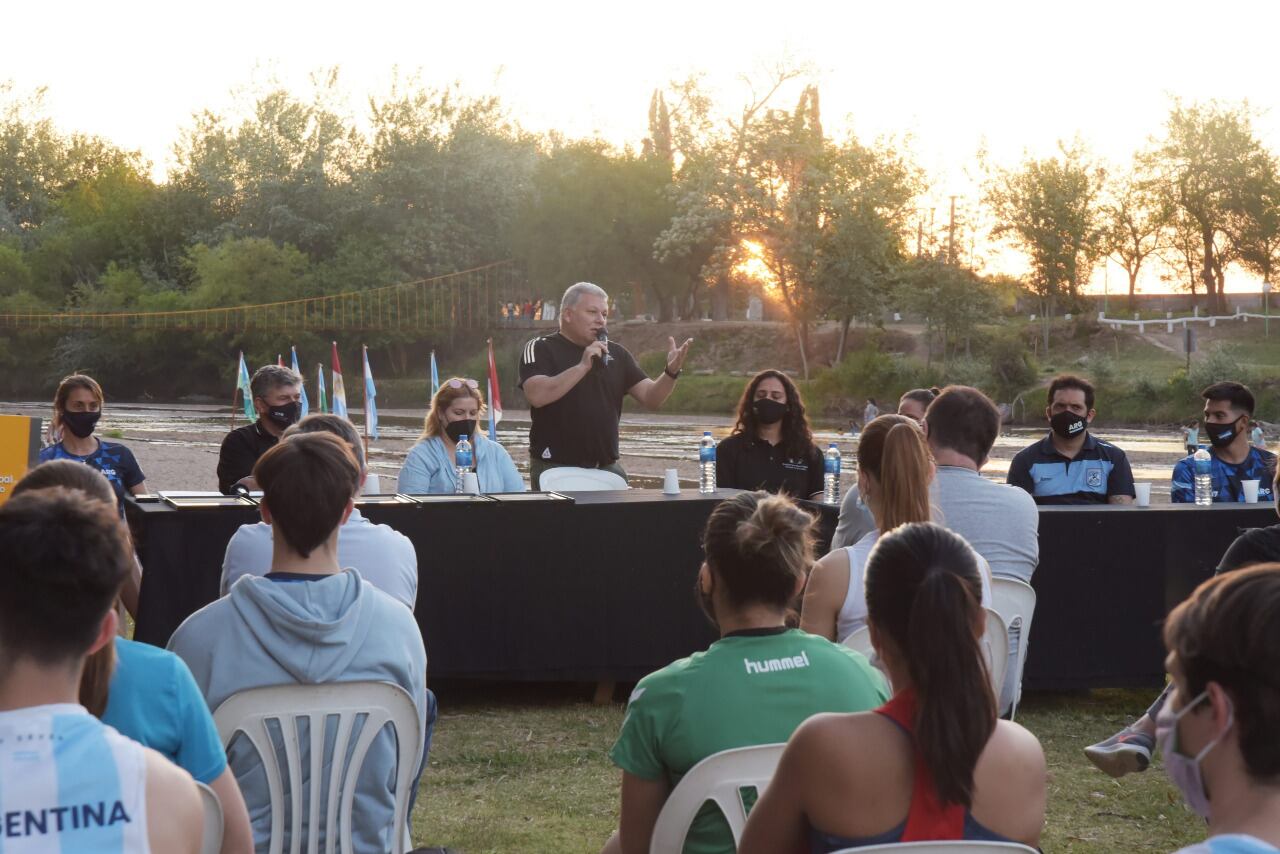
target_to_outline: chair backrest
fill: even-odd
[[[983,654],[988,667],[995,696],[999,698],[1007,666],[1008,652],[1008,636],[1004,621],[999,613],[992,609],[985,607],[986,627],[982,641]],[[870,640],[869,627],[864,625],[843,640],[842,645],[861,653],[878,668],[882,669]]]
[[[1021,692],[1022,678],[1027,656],[1031,626],[1036,604],[1036,592],[1032,586],[1022,580],[1001,576],[992,576],[992,591],[993,607],[1005,621],[1008,630],[1010,649],[1016,651],[1016,658],[1010,665],[1014,670],[1014,676],[1011,716],[1015,713]]]
[[[741,798],[741,788],[752,788],[762,793],[775,771],[786,744],[770,744],[726,750],[707,757],[690,769],[666,800],[655,824],[650,846],[650,854],[665,854],[682,850],[687,832],[695,816],[707,801],[714,802],[726,819],[737,847],[745,825],[747,812]]]
[[[290,854],[301,854],[304,838],[308,854],[319,854],[321,818],[325,819],[324,836],[327,854],[352,851],[352,806],[360,770],[374,740],[388,722],[393,726],[398,746],[392,838],[402,854],[410,790],[421,756],[423,737],[416,708],[407,691],[392,683],[364,681],[306,685],[269,686],[242,691],[223,701],[213,715],[224,748],[238,732],[248,738],[259,754],[267,778],[271,809],[270,854],[283,854],[284,784],[287,779],[290,801]],[[299,723],[306,720],[308,728],[309,787],[304,787],[302,769],[303,754]],[[328,719],[336,718],[328,775],[323,774]],[[285,755],[285,767],[281,769],[270,727],[278,725]],[[305,834],[302,826],[304,789],[308,789],[308,824]],[[352,734],[359,717],[365,718],[352,747]],[[321,804],[322,783],[327,783],[327,803]]]
[[[611,471],[564,466],[551,468],[543,472],[539,478],[540,490],[545,491],[599,491],[628,489],[628,484],[622,477]]]
[[[917,842],[895,843],[854,848],[843,849],[832,854],[894,854],[917,851],[932,854],[1017,854],[1022,851],[1028,854],[1038,854],[1035,849],[1018,843],[981,841],[935,841],[931,842]]]
[[[201,854],[217,854],[221,851],[224,829],[224,815],[218,796],[209,785],[199,781],[195,781],[200,794],[204,816],[201,846]]]

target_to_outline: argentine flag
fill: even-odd
[[[366,435],[372,438],[379,438],[377,424],[376,391],[368,358],[367,346],[363,346],[364,403],[366,422]]]
[[[332,342],[332,413],[341,417],[349,419],[345,391],[336,342]]]
[[[305,389],[305,382],[300,387],[300,395],[301,417],[306,417],[309,413],[309,403],[308,396]],[[291,345],[291,363],[292,370],[302,376],[300,369],[296,351],[296,347]]]
[[[237,382],[237,388],[241,392],[243,409],[246,418],[252,421],[257,420],[257,414],[253,404],[250,377],[242,350],[239,355],[239,360]]]
[[[430,372],[431,394],[432,401],[439,389],[440,384],[436,357],[433,349],[430,355]]]

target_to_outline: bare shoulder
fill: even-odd
[[[990,766],[993,780],[1002,780],[1003,784],[1016,791],[1034,791],[1036,787],[1043,788],[1046,782],[1047,766],[1042,746],[1033,734],[1015,722],[999,720],[980,762]]]
[[[816,562],[811,573],[811,579],[815,577],[834,580],[847,576],[850,568],[848,553],[844,548],[839,548],[828,553]]]
[[[199,851],[203,822],[203,809],[198,789],[190,775],[149,747],[146,751],[146,792],[148,833],[152,850],[185,854],[195,854]]]

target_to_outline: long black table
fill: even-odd
[[[716,636],[696,605],[692,588],[701,559],[700,534],[712,508],[733,491],[669,496],[646,490],[574,494],[575,502],[500,502],[362,506],[361,513],[404,533],[415,545],[420,566],[416,615],[426,643],[432,676],[532,680],[627,681],[708,645]],[[1153,507],[1045,507],[1040,512],[1040,564],[1032,582],[1038,595],[1024,684],[1032,690],[1158,684],[1164,668],[1159,626],[1166,613],[1212,572],[1223,552],[1241,529],[1277,522],[1270,505],[1194,506],[1168,505]],[[254,508],[174,509],[162,503],[131,503],[127,509],[145,571],[135,638],[162,646],[185,617],[217,597],[223,551],[236,526],[259,520]],[[820,518],[820,549],[824,552],[835,527],[835,508],[809,505]]]

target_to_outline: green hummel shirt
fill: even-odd
[[[623,770],[647,781],[665,778],[673,788],[697,762],[719,751],[748,746],[786,742],[800,723],[812,715],[825,712],[858,712],[877,708],[890,698],[885,679],[861,654],[800,630],[780,628],[731,633],[704,650],[642,678],[631,696],[620,734],[609,756]],[[735,850],[730,829],[714,804],[708,803],[699,811],[685,839],[684,854],[731,854]]]

